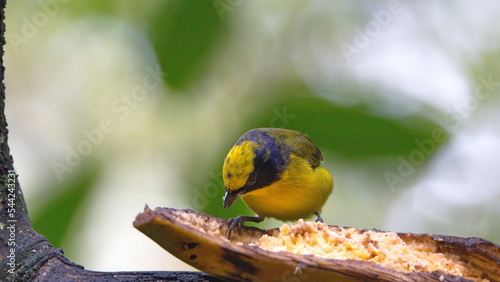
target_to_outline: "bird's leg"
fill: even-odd
[[[315,214],[317,217],[316,222],[320,222],[323,223],[323,218],[321,216],[319,211],[316,211]]]
[[[232,230],[237,226],[238,231],[240,230],[246,221],[250,221],[253,222],[258,223],[263,221],[265,217],[262,217],[258,215],[254,216],[256,217],[248,216],[237,216],[239,217],[229,219],[228,222],[229,227],[228,238],[229,240]]]

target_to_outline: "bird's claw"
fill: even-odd
[[[229,219],[228,222],[228,226],[229,230],[228,235],[228,240],[230,237],[231,233],[233,229],[237,226],[237,228],[238,232],[239,232],[244,223],[244,220],[242,220],[242,216],[237,216],[239,217]]]
[[[320,222],[323,223],[323,218],[321,216],[319,211],[318,211],[316,212],[315,213],[316,217],[317,216],[316,222]]]
[[[250,221],[258,223],[262,221],[263,221],[264,218],[262,218],[259,216],[252,217],[250,216],[239,216],[235,218],[228,219],[228,227],[229,231],[228,234],[228,239],[230,239],[230,236],[232,231],[236,226],[238,231],[239,233],[241,229],[246,221]]]

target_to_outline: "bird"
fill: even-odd
[[[317,146],[310,140],[308,136],[297,131],[279,128],[258,128],[250,130],[241,136],[230,150],[225,159],[222,170],[225,193],[223,200],[223,208],[227,210],[239,197],[257,215],[247,216],[241,215],[228,221],[229,226],[228,239],[236,226],[239,231],[245,222],[249,221],[257,223],[261,222],[267,217],[275,218],[282,221],[292,221],[316,215],[319,222],[323,222],[321,215],[321,210],[333,190],[333,179],[329,171],[319,165],[323,160],[323,155]]]

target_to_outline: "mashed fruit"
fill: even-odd
[[[280,232],[275,236],[264,235],[259,240],[258,246],[266,250],[277,252],[284,251],[299,254],[308,254],[330,259],[352,259],[372,261],[397,271],[426,272],[440,271],[446,274],[457,275],[467,278],[481,281],[481,273],[470,273],[475,271],[455,255],[438,252],[436,245],[417,242],[405,242],[395,232],[383,232],[371,230],[361,230],[353,228],[344,228],[331,226],[317,222],[306,222],[300,220],[292,226],[285,224],[280,228]]]

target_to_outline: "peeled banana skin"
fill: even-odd
[[[325,259],[311,255],[301,255],[285,252],[273,252],[264,250],[252,244],[265,234],[271,235],[279,229],[263,230],[253,227],[243,227],[242,231],[232,231],[230,240],[227,239],[228,231],[226,219],[218,218],[188,210],[179,210],[167,208],[158,208],[153,211],[147,207],[143,213],[139,214],[134,222],[134,226],[176,257],[201,271],[222,279],[238,281],[352,281],[367,280],[390,281],[431,281],[456,280],[458,276],[446,275],[440,272],[423,273],[413,272],[399,272],[369,261],[353,260]],[[471,263],[486,271],[490,281],[500,281],[500,247],[488,242],[462,242],[459,237],[404,233],[399,236],[424,236],[418,240],[434,240],[452,251],[456,249],[463,256],[470,256]]]

